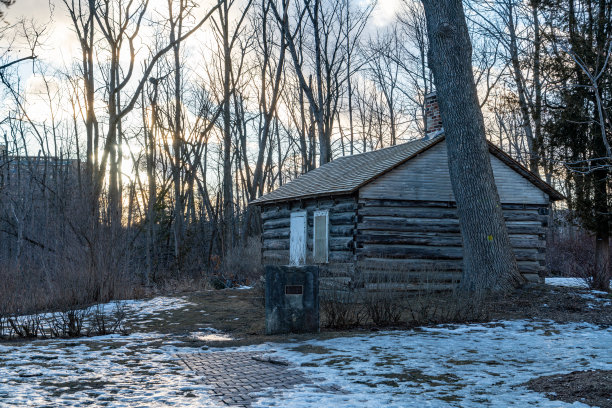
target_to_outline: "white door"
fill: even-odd
[[[307,211],[299,211],[291,213],[290,224],[290,265],[297,266],[306,264],[306,252],[307,244],[306,246],[307,228]]]

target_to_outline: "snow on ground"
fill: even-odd
[[[587,283],[582,278],[562,277],[549,277],[545,279],[545,283],[549,285],[556,286],[572,287],[581,288],[588,288]]]
[[[140,300],[123,300],[118,302],[121,305],[128,311],[130,315],[140,318],[146,317],[168,311],[183,308],[190,306],[195,306],[195,304],[180,297],[155,297],[155,298]],[[107,306],[111,306],[116,304],[117,302],[112,302],[105,305]]]
[[[292,362],[316,383],[341,386],[344,393],[325,393],[306,385],[280,394],[264,393],[256,406],[297,407],[327,406],[340,407],[488,407],[525,406],[552,407],[581,406],[548,401],[543,395],[526,390],[521,384],[533,377],[584,369],[612,369],[612,328],[601,328],[586,324],[559,324],[548,322],[509,321],[491,324],[449,325],[417,330],[381,332],[320,340],[268,344],[227,349],[222,351],[263,351]],[[156,333],[137,333],[127,336],[114,335],[70,340],[40,340],[29,342],[0,343],[0,406],[83,406],[142,407],[147,406],[214,407],[218,404],[209,397],[204,380],[177,364],[175,354],[214,351],[196,348],[189,342],[193,335],[164,335]],[[217,334],[214,330],[204,329],[202,334]]]
[[[179,346],[175,341],[168,341],[160,335],[150,334],[143,335],[135,334],[128,336],[113,335],[71,340],[38,340],[30,342],[0,344],[0,406],[26,406],[41,407],[45,406],[62,407],[91,405],[96,406],[129,407],[148,407],[152,406],[215,407],[208,397],[205,384],[191,372],[186,372],[176,364],[175,353],[189,350]]]
[[[569,277],[550,277],[545,279],[545,283],[549,285],[555,286],[559,286],[581,288],[588,288],[588,285],[585,280],[581,278]],[[600,293],[604,293],[606,292],[595,291],[593,292]],[[612,281],[610,286],[612,289]]]
[[[384,332],[363,336],[338,338],[324,341],[312,341],[296,344],[275,345],[277,351],[275,355],[306,366],[301,368],[311,377],[324,377],[324,383],[341,385],[349,394],[319,394],[306,388],[286,392],[281,400],[271,398],[259,400],[259,406],[299,407],[324,406],[364,407],[445,407],[530,406],[547,407],[586,406],[578,403],[573,405],[547,399],[540,394],[532,392],[520,385],[532,378],[544,375],[591,369],[612,369],[612,329],[603,329],[587,324],[557,324],[550,322],[507,321],[493,324],[456,325],[428,328],[417,331]]]
[[[112,302],[105,305],[105,310],[110,310],[118,304],[123,308],[126,313],[127,323],[134,329],[141,329],[148,326],[154,326],[156,322],[161,322],[167,320],[167,315],[173,311],[180,309],[183,311],[188,311],[190,307],[196,307],[197,305],[186,300],[180,297],[156,297],[156,298],[140,300],[125,300],[117,302]]]
[[[587,303],[587,307],[592,308],[596,307],[596,304],[608,305],[612,304],[612,298],[610,298],[608,292],[596,290],[589,290],[588,293],[577,293],[577,295],[585,299],[591,300],[592,302]],[[545,283],[549,285],[577,288],[588,288],[588,284],[581,278],[553,277],[549,278],[545,278]],[[611,283],[611,289],[612,287],[612,281]]]

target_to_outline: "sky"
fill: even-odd
[[[26,110],[37,122],[50,121],[51,110],[46,86],[57,89],[68,86],[68,82],[63,73],[73,71],[72,65],[78,64],[81,52],[70,17],[62,0],[18,0],[5,11],[5,21],[10,24],[23,20],[31,21],[43,34],[40,45],[36,50],[37,59],[48,68],[45,75],[49,82],[45,83],[41,74],[33,74],[32,64],[27,62],[19,65],[19,77],[26,102]],[[206,58],[206,53],[211,51],[205,46],[214,40],[211,28],[206,23],[201,30],[185,42],[183,46],[187,53],[195,57],[186,59],[190,69],[197,73],[199,61]],[[364,35],[376,35],[376,31],[387,26],[394,20],[403,0],[378,0]],[[56,118],[70,120],[73,114],[66,92],[57,92],[53,102]],[[167,0],[150,0],[148,9],[154,16],[157,12],[160,19],[167,15]],[[144,61],[150,54],[148,48],[142,47],[137,54],[134,79],[140,78],[138,71]],[[141,27],[139,37],[146,39],[154,38],[156,27],[146,22]],[[29,47],[11,46],[11,58],[17,58],[29,54]],[[197,19],[209,10],[208,6],[214,0],[203,0],[195,13]],[[13,103],[9,100],[0,101],[0,111],[10,108]],[[350,0],[360,4],[376,0]],[[6,38],[0,40],[0,46],[3,41],[6,49]],[[128,52],[123,52],[124,58],[128,59]],[[30,150],[39,148],[32,145]],[[127,61],[122,65],[127,66]],[[237,11],[241,8],[236,6]]]
[[[38,59],[59,72],[71,71],[70,67],[80,59],[80,48],[68,13],[62,0],[18,0],[5,11],[5,19],[7,23],[12,24],[23,19],[33,21],[38,30],[43,32],[41,44],[35,51]],[[36,95],[42,95],[46,93],[45,84],[38,75],[33,75],[31,63],[22,63],[19,68],[19,76],[22,83],[22,88],[26,93],[26,99],[40,106],[32,107],[42,115],[47,102],[37,101]],[[401,6],[401,0],[378,0],[365,33],[366,36],[376,34],[376,30],[386,26],[394,20],[397,12]],[[194,58],[190,68],[197,69],[197,62],[200,58],[204,58],[207,50],[203,44],[210,43],[212,39],[212,33],[209,26],[205,26],[184,44],[188,52],[199,57]],[[149,10],[156,12],[163,16],[167,14],[167,0],[150,0]],[[18,58],[29,54],[29,48],[25,45],[13,44],[10,51],[12,58]],[[154,34],[155,27],[144,24],[140,33],[142,38],[151,38]],[[149,53],[147,49],[142,49],[137,55],[137,69],[143,59],[148,57]],[[202,1],[200,7],[195,13],[203,15],[209,8],[205,6],[210,1]],[[61,74],[56,74],[53,80],[62,81]],[[375,0],[351,0],[360,3]],[[1,42],[6,49],[6,37]],[[129,53],[125,52],[123,56],[127,59]],[[55,86],[62,86],[58,84],[51,84]]]

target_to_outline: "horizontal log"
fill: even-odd
[[[330,225],[330,237],[353,236],[354,228],[354,224],[348,224],[344,225]]]
[[[532,261],[537,260],[540,255],[537,248],[513,248],[513,250],[515,257],[517,261]]]
[[[413,259],[400,259],[378,258],[367,258],[358,260],[357,267],[358,273],[377,270],[384,271],[400,272],[411,271],[417,271],[430,273],[454,271],[462,271],[463,263],[462,259],[456,260],[435,260]]]
[[[462,240],[461,235],[457,233],[428,233],[385,231],[358,231],[356,238],[357,245],[370,244],[393,245],[417,245],[440,246],[462,246]]]
[[[542,223],[544,222],[548,222],[548,217],[544,215],[540,215],[537,211],[537,209],[532,209],[528,210],[503,210],[503,213],[505,220],[522,221],[533,221]]]
[[[297,201],[290,203],[279,203],[262,207],[261,212],[262,220],[281,218],[285,217],[289,218],[291,213],[297,211],[305,211],[312,212],[316,210],[332,210],[336,212],[353,211],[357,208],[357,201],[351,197],[349,198],[332,200],[328,199],[322,200],[319,202],[315,201],[317,200]]]
[[[335,262],[349,262],[353,261],[354,257],[354,255],[352,251],[331,251],[329,252],[329,256],[328,258],[330,263]]]
[[[354,276],[355,272],[355,265],[353,261],[349,262],[335,262],[322,265],[321,266],[320,276],[325,277],[350,277]]]
[[[402,245],[385,245],[367,244],[355,249],[358,259],[370,257],[381,258],[403,258],[426,259],[438,259],[442,260],[463,259],[463,248],[460,246],[424,246]],[[513,248],[514,255],[518,261],[538,261],[539,252],[537,248]]]
[[[538,204],[509,204],[505,203],[507,204],[502,204],[502,209],[505,210],[519,210],[532,209],[536,210],[543,209],[548,209],[548,205]]]
[[[374,258],[369,258],[364,260],[360,260],[357,265],[357,275],[365,273],[374,273],[377,271],[382,274],[389,273],[396,273],[399,271],[406,273],[413,271],[426,273],[433,276],[442,273],[456,272],[459,277],[462,272],[462,260],[455,261],[449,260],[444,261],[440,260],[428,260],[396,259]],[[518,261],[517,264],[520,273],[524,275],[531,274],[537,275],[545,269],[536,262],[528,261]]]
[[[397,219],[417,219],[421,218],[432,219],[457,219],[457,214],[456,209],[450,208],[431,208],[409,207],[376,207],[364,207],[359,210],[358,215],[360,220],[372,220],[376,217],[382,220]],[[503,212],[506,222],[521,222],[528,221],[538,223],[543,226],[548,225],[548,217],[544,215],[540,215],[534,208],[530,210],[507,210]]]
[[[337,250],[345,250],[352,251],[353,245],[353,237],[330,237],[328,241],[329,245],[329,249],[332,251]]]
[[[401,207],[425,207],[448,208],[456,208],[456,203],[452,201],[434,201],[412,200],[373,199],[363,198],[360,197],[358,201],[360,208],[372,206]],[[548,208],[546,205],[540,204],[510,204],[502,203],[502,210],[518,210]]]
[[[336,203],[331,209],[335,212],[354,212],[357,208],[358,206],[356,200],[353,198],[340,202]]]
[[[353,224],[355,220],[356,214],[353,210],[350,212],[343,212],[339,213],[335,212],[329,212],[329,223],[332,225]],[[310,219],[309,222],[313,222]]]
[[[268,239],[284,238],[289,239],[290,232],[289,228],[267,229],[266,230],[264,226],[264,231],[262,234],[262,238],[264,242]]]
[[[460,232],[458,221],[454,223],[454,220],[433,220],[429,223],[420,222],[416,222],[405,220],[383,221],[376,219],[372,220],[365,220],[357,224],[358,231],[365,233],[367,231],[387,231],[410,232],[435,232],[456,233]]]
[[[285,228],[290,226],[290,218],[280,218],[278,219],[274,219],[268,220],[263,223],[263,229],[266,230],[274,229],[279,228]]]
[[[462,246],[462,238],[459,233],[411,232],[383,231],[359,231],[356,237],[356,243],[358,246],[364,244],[399,245],[417,245],[440,246]],[[541,240],[539,236],[533,235],[519,234],[521,235],[510,235],[510,240],[513,247],[520,248],[544,248],[546,244],[544,240]]]
[[[288,209],[284,208],[264,208],[261,214],[261,218],[263,221],[282,218],[289,218],[291,213],[292,212]]]
[[[359,221],[363,223],[379,223],[388,224],[390,223],[402,225],[409,225],[413,224],[424,225],[422,224],[430,225],[459,225],[459,219],[452,217],[445,219],[441,219],[436,217],[428,218],[423,217],[419,218],[409,218],[398,216],[369,216],[359,214]]]
[[[542,239],[542,235],[517,234],[509,234],[510,241],[512,246],[516,248],[533,248],[544,249],[546,246],[546,241]]]
[[[265,239],[263,243],[263,250],[289,250],[289,239]]]
[[[359,197],[358,204],[363,207],[373,206],[402,207],[437,207],[456,208],[456,203],[452,202],[442,201],[434,201],[412,200],[403,200],[381,199],[371,199]]]
[[[352,278],[349,275],[344,277],[324,277],[319,280],[320,289],[333,288],[345,288],[350,286]]]
[[[446,281],[459,281],[462,275],[462,271],[424,271],[410,271],[394,272],[375,270],[364,270],[355,278],[367,282],[391,282],[395,281],[400,282],[413,282]]]
[[[331,209],[338,209],[338,211],[353,210],[357,205],[356,199],[353,197],[339,197],[334,199],[326,198],[328,199],[310,199],[299,201],[294,201],[290,203],[291,210],[296,211],[305,209],[309,211]]]
[[[533,273],[523,273],[522,275],[528,280],[526,281],[537,283],[544,283],[540,277],[539,274]]]
[[[456,283],[442,283],[432,282],[430,283],[416,283],[412,284],[406,283],[371,283],[365,284],[364,289],[368,292],[411,291],[425,290],[442,291],[451,290],[456,287]]]
[[[537,274],[543,269],[545,269],[538,263],[540,262],[530,261],[519,261],[517,263],[519,271],[523,274],[527,274],[531,273],[533,274]]]
[[[368,244],[360,248],[356,248],[356,254],[359,260],[366,257],[387,258],[395,258],[400,257],[404,258],[427,259],[463,259],[462,247],[444,247],[422,246],[396,245],[378,245]]]
[[[358,210],[359,216],[371,216],[376,217],[380,216],[408,218],[426,218],[453,219],[457,218],[457,213],[456,209],[450,208],[404,207],[394,206],[390,207],[378,206],[373,206],[369,207],[365,207]]]
[[[546,232],[546,228],[541,225],[525,224],[521,224],[507,223],[507,229],[509,234],[528,234],[540,237],[545,237]]]
[[[263,264],[270,263],[277,263],[288,264],[289,260],[289,251],[279,250],[263,250],[262,253]]]
[[[408,218],[396,216],[364,216],[360,215],[359,218],[360,222],[366,224],[366,223],[373,224],[379,223],[387,225],[391,224],[400,225],[459,225],[459,220],[453,217],[444,219],[436,218]],[[505,222],[508,227],[515,226],[529,227],[538,228],[542,226],[541,222],[533,221],[527,221],[510,219]]]
[[[457,220],[441,220],[421,219],[417,221],[415,219],[405,220],[398,219],[382,221],[378,219],[369,219],[358,223],[357,227],[360,232],[373,231],[387,231],[410,232],[433,232],[460,233],[459,225]],[[545,228],[539,225],[508,223],[507,227],[509,234],[522,234],[545,235]]]

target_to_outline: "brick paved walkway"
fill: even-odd
[[[255,394],[267,389],[271,389],[280,391],[304,384],[313,385],[312,381],[304,376],[297,370],[291,368],[287,361],[271,360],[261,353],[249,352],[212,352],[210,353],[182,354],[178,355],[183,366],[204,376],[207,384],[211,386],[211,395],[223,405],[239,407],[250,407],[252,402],[259,397]],[[325,387],[315,386],[323,391],[337,392],[341,390],[338,386]]]

